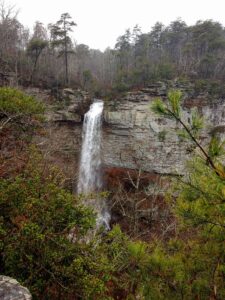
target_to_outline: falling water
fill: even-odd
[[[102,163],[101,158],[101,130],[102,120],[103,106],[103,102],[97,99],[90,107],[89,111],[85,114],[83,126],[83,140],[82,145],[80,166],[79,173],[77,190],[79,194],[85,194],[87,195],[97,191],[97,192],[101,191],[102,187],[102,174],[101,167]],[[97,227],[104,225],[109,230],[109,226],[110,216],[106,207],[104,199],[88,199],[88,205],[91,205],[97,213]]]

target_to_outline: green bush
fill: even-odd
[[[7,87],[2,87],[0,90],[0,123],[1,121],[0,127],[1,129],[5,126],[10,124],[25,125],[29,126],[36,121],[43,121],[44,105],[36,100],[31,96],[29,96],[20,91],[19,90]]]
[[[92,275],[85,271],[81,272],[76,266],[82,255],[82,251],[86,253],[86,248],[78,243],[79,238],[84,235],[94,224],[94,215],[90,210],[76,203],[74,196],[62,188],[62,177],[58,170],[54,168],[48,169],[43,161],[42,157],[34,150],[23,173],[13,179],[0,179],[0,197],[1,225],[0,229],[1,241],[1,250],[0,255],[1,263],[1,272],[5,274],[16,278],[23,283],[29,288],[36,299],[40,299],[42,293],[51,295],[54,290],[68,292],[68,287],[72,285],[71,290],[78,289],[80,293],[83,288],[81,281],[90,280],[85,277]],[[75,243],[70,242],[68,236],[72,229],[75,233],[77,240]]]
[[[1,273],[15,278],[30,289],[34,299],[113,299],[122,294],[129,295],[139,292],[142,281],[139,275],[142,260],[138,258],[145,252],[140,243],[136,245],[125,236],[117,226],[109,233],[102,237],[97,235],[89,242],[84,241],[87,231],[95,226],[95,215],[90,209],[79,204],[79,199],[62,188],[64,179],[58,169],[47,166],[42,157],[33,147],[26,167],[22,173],[14,178],[0,180],[0,258],[1,264],[0,269]],[[75,236],[73,243],[69,237],[72,231]]]

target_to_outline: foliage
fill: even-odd
[[[225,154],[225,141],[221,142],[220,139],[215,136],[213,136],[210,142],[209,147],[209,151],[208,149],[209,156],[213,159],[217,159],[217,157],[223,157]]]
[[[43,50],[47,47],[48,43],[48,41],[38,38],[32,38],[29,43],[27,47],[27,51],[28,55],[32,58],[34,62],[33,69],[31,75],[30,80],[32,83],[32,79],[35,72],[38,60]]]
[[[49,28],[50,28],[52,39],[51,43],[53,47],[57,47],[59,52],[58,53],[59,56],[63,55],[65,60],[65,83],[68,84],[68,56],[69,54],[75,52],[73,51],[72,50],[72,44],[71,39],[69,36],[69,32],[73,31],[72,30],[72,27],[76,26],[76,23],[73,21],[71,21],[71,16],[67,13],[63,13],[61,16],[60,20],[59,20],[54,24],[50,24]]]
[[[155,70],[154,73],[155,73],[154,76],[156,79],[163,80],[163,79],[166,80],[172,79],[174,78],[176,73],[175,66],[171,63],[165,63],[167,62],[160,64],[159,65]]]
[[[42,114],[44,110],[44,106],[40,103],[35,100],[32,96],[25,95],[23,92],[16,89],[6,87],[2,87],[1,89],[0,87],[0,108],[2,113],[16,114],[15,113],[26,115],[33,115],[38,117]]]
[[[48,167],[44,162],[42,157],[35,149],[31,149],[31,155],[25,170],[18,177],[0,180],[0,207],[1,211],[0,234],[1,238],[0,249],[1,273],[14,277],[29,288],[35,300],[36,299],[92,299],[115,299],[119,298],[126,299],[140,292],[144,278],[142,270],[147,263],[146,244],[141,242],[132,242],[123,234],[117,225],[109,233],[102,237],[97,236],[88,243],[83,240],[87,231],[94,226],[94,215],[90,209],[80,206],[75,197],[62,188],[63,178],[58,169]],[[76,236],[72,243],[69,237],[72,233]]]
[[[89,243],[84,240],[87,231],[95,226],[95,216],[91,210],[79,204],[76,198],[62,187],[64,179],[59,170],[46,164],[42,156],[33,146],[30,150],[30,157],[26,167],[18,176],[0,180],[0,249],[1,273],[14,277],[30,289],[34,299],[104,299],[111,299],[119,297],[125,298],[129,295],[134,295],[140,290],[142,282],[140,278],[141,266],[144,260],[143,256],[147,246],[141,242],[133,243],[123,234],[118,226],[103,237],[96,235]]]
[[[33,150],[26,168],[23,173],[14,178],[8,179],[1,179],[0,184],[1,230],[1,271],[16,278],[29,287],[36,299],[40,299],[43,292],[48,298],[57,286],[57,291],[68,293],[68,288],[71,287],[71,291],[77,290],[75,295],[83,291],[82,290],[95,288],[95,283],[89,287],[86,286],[96,277],[88,271],[88,261],[84,260],[85,255],[93,255],[89,248],[78,241],[94,223],[94,216],[90,210],[78,204],[73,196],[62,188],[63,178],[57,169],[53,168],[48,168],[45,164],[40,154]],[[76,242],[72,243],[69,239],[69,235],[72,229],[75,233],[76,237]]]
[[[4,88],[0,88],[0,117],[1,123],[0,130],[8,124],[14,123],[20,126],[30,126],[33,121],[33,126],[35,121],[39,121],[43,120],[44,105],[36,100],[31,96],[26,95],[21,91],[6,87],[2,87]]]
[[[158,270],[158,278],[164,286],[164,297],[167,299],[224,299],[225,291],[223,284],[225,274],[224,270],[225,262],[224,240],[225,232],[224,222],[225,218],[224,201],[224,193],[225,183],[224,178],[218,176],[201,158],[198,157],[189,162],[185,179],[181,178],[176,180],[170,193],[170,202],[174,208],[174,212],[178,220],[179,229],[177,237],[162,247],[154,249],[153,256],[153,263],[157,253]],[[177,195],[175,199],[173,195]]]
[[[126,29],[125,33],[119,36],[113,49],[107,48],[104,52],[96,49],[90,49],[87,45],[75,43],[70,35],[75,25],[69,13],[63,13],[57,22],[45,28],[41,22],[35,22],[33,34],[17,20],[17,15],[13,7],[9,7],[3,2],[0,13],[0,38],[1,42],[0,49],[0,67],[1,73],[0,84],[10,84],[9,74],[13,76],[16,83],[28,84],[31,82],[40,86],[50,87],[68,84],[76,86],[83,86],[83,72],[89,69],[96,83],[86,87],[93,92],[96,84],[104,91],[118,86],[118,90],[123,90],[127,87],[135,88],[145,86],[154,81],[175,79],[179,77],[185,77],[194,81],[208,81],[207,88],[210,95],[224,95],[225,61],[224,57],[225,45],[224,27],[219,23],[212,20],[201,20],[189,27],[180,18],[165,26],[158,21],[148,32],[143,33],[137,24],[133,29]],[[196,91],[204,87],[197,82]],[[53,47],[44,47],[46,42]],[[36,66],[38,61],[38,71]]]
[[[178,222],[178,228],[177,237],[165,244],[154,247],[150,258],[151,260],[150,267],[154,273],[150,276],[149,289],[145,290],[149,298],[157,299],[223,299],[225,296],[224,282],[225,274],[225,250],[224,246],[225,228],[225,170],[222,158],[224,154],[224,143],[219,142],[218,138],[213,137],[208,148],[208,152],[203,152],[205,156],[196,156],[188,163],[185,176],[176,179],[168,195],[168,200],[172,207]],[[197,147],[202,147],[193,137],[194,133],[202,128],[202,119],[198,120],[196,115],[192,116],[192,125],[186,128],[183,120],[178,116],[182,116],[178,99],[171,102],[172,99],[170,94],[168,107],[161,100],[157,100],[153,105],[153,110],[159,114],[168,117],[173,116],[176,121],[180,121],[183,125],[188,135]]]
[[[35,38],[31,40],[29,44],[27,49],[28,53],[28,54],[32,55],[34,51],[35,53],[36,51],[36,55],[40,55],[39,53],[48,45],[47,41]]]
[[[159,98],[154,101],[151,106],[152,111],[160,115],[161,116],[168,118],[175,118],[175,119],[180,117],[180,106],[182,94],[179,90],[170,90],[168,94],[168,106],[160,99]]]
[[[138,295],[142,295],[142,288],[145,281],[148,253],[147,244],[143,242],[139,241],[135,242],[130,240],[121,230],[118,225],[111,230],[103,240],[100,246],[99,251],[104,252],[107,254],[109,269],[110,267],[110,280],[108,283],[109,288],[109,292],[113,299],[132,299]]]

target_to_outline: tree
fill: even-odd
[[[83,73],[83,87],[84,89],[88,88],[88,84],[89,86],[91,85],[93,81],[93,77],[91,72],[89,71],[91,70],[84,70]]]
[[[124,35],[120,36],[117,40],[117,44],[116,42],[115,49],[118,51],[116,52],[118,59],[118,69],[122,76],[127,77],[129,70],[131,54],[131,34],[130,29],[127,29]]]
[[[0,38],[1,42],[0,47],[0,73],[4,75],[4,74],[9,75],[7,74],[14,71],[17,77],[18,61],[18,55],[20,50],[21,38],[22,37],[21,33],[24,29],[21,23],[17,20],[17,16],[18,12],[16,12],[14,6],[7,6],[4,1],[0,1]]]
[[[64,13],[63,15],[62,13],[60,20],[55,23],[56,24],[50,25],[51,34],[52,38],[52,43],[53,47],[57,47],[60,48],[59,52],[59,56],[63,55],[64,56],[65,70],[65,82],[67,85],[69,81],[68,74],[68,54],[73,52],[71,48],[72,44],[71,38],[70,38],[68,33],[72,31],[72,27],[76,26],[76,23],[73,21],[71,21],[71,17],[68,13]]]
[[[225,153],[224,144],[220,142],[218,138],[214,136],[206,149],[197,140],[199,132],[203,126],[202,119],[195,112],[192,115],[190,124],[186,124],[182,117],[181,98],[181,93],[178,91],[170,91],[168,98],[168,105],[159,99],[153,102],[152,106],[152,110],[160,116],[172,119],[180,124],[184,130],[182,136],[190,139],[200,152],[200,155],[196,153],[188,163],[185,176],[180,176],[176,179],[168,195],[168,200],[171,205],[178,224],[176,237],[169,240],[169,242],[163,245],[158,244],[152,252],[150,260],[149,287],[146,291],[149,297],[172,299],[209,299],[222,300],[225,296],[224,282],[225,274],[225,253],[224,249],[225,225],[225,211],[224,207],[225,199],[225,169],[223,159]],[[159,285],[162,289],[159,293]]]
[[[203,120],[198,114],[196,110],[192,113],[191,118],[191,124],[186,124],[182,118],[181,109],[181,105],[182,93],[178,90],[171,90],[168,94],[169,105],[167,105],[160,99],[155,100],[152,105],[152,110],[158,114],[166,118],[173,119],[179,123],[183,128],[185,132],[183,135],[184,137],[188,136],[194,144],[201,152],[203,156],[207,163],[211,166],[213,170],[217,173],[219,172],[210,155],[203,147],[198,140],[199,131],[203,126]]]
[[[186,69],[186,64],[185,57],[183,54],[183,48],[187,40],[188,34],[187,25],[181,19],[177,19],[176,21],[171,22],[169,26],[166,29],[164,34],[165,36],[165,43],[164,47],[166,52],[169,56],[169,62],[175,66],[176,66],[177,72],[178,74],[178,72],[183,73]]]
[[[78,44],[77,46],[76,44],[75,53],[77,69],[77,79],[80,84],[82,84],[82,75],[84,71],[88,68],[87,63],[89,59],[90,55],[90,50],[88,46],[84,44]]]
[[[36,38],[32,38],[29,43],[27,49],[28,54],[32,57],[34,61],[33,66],[30,77],[30,81],[32,84],[34,74],[35,74],[36,69],[37,65],[38,59],[40,56],[43,50],[47,47],[48,43],[46,40],[44,40]]]
[[[37,21],[35,24],[32,37],[27,46],[27,52],[33,61],[33,67],[30,76],[30,82],[32,83],[34,75],[36,71],[38,61],[40,56],[43,51],[48,45],[48,41],[47,32],[42,23]]]

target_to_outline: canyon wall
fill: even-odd
[[[184,141],[177,135],[178,124],[174,121],[159,117],[151,111],[150,106],[153,100],[160,97],[166,102],[166,95],[171,86],[165,84],[160,82],[143,89],[126,93],[124,96],[107,102],[105,106],[104,114],[103,147],[104,162],[107,167],[117,167],[134,169],[137,168],[144,171],[162,174],[182,174],[185,162],[193,150],[193,146],[190,142]],[[211,133],[213,132],[225,137],[225,99],[212,99],[207,93],[201,94],[197,94],[190,84],[179,84],[173,83],[172,88],[179,88],[183,94],[183,99],[182,104],[184,111],[183,115],[186,121],[190,122],[190,114],[191,110],[196,109],[205,118],[205,127],[200,138],[203,145],[208,141]]]
[[[50,90],[43,90],[36,88],[30,88],[25,90],[25,92],[35,97],[40,101],[44,102],[46,107],[45,116],[45,121],[43,125],[43,130],[39,130],[35,136],[34,141],[42,151],[45,159],[47,161],[51,164],[58,166],[65,176],[65,184],[70,190],[75,190],[78,172],[78,167],[80,156],[82,137],[82,126],[84,113],[88,110],[91,102],[89,95],[85,91],[66,89],[60,92],[60,96],[57,100],[54,94],[53,96]]]
[[[212,132],[219,134],[223,138],[225,138],[225,99],[217,97],[211,97],[208,93],[200,94],[195,92],[190,83],[186,84],[174,83],[169,85],[161,82],[140,90],[128,92],[121,96],[115,99],[105,101],[103,125],[103,143],[102,152],[105,169],[115,168],[138,169],[152,173],[165,174],[183,174],[185,162],[188,158],[193,150],[193,145],[186,141],[182,141],[177,135],[178,124],[175,121],[161,118],[153,113],[150,108],[151,102],[159,96],[165,101],[167,93],[170,88],[179,88],[183,94],[183,99],[182,103],[184,111],[184,118],[189,122],[191,110],[197,109],[205,120],[205,128],[200,138],[203,145],[207,143]],[[61,100],[56,101],[49,93],[38,90],[30,90],[29,93],[35,95],[47,104],[45,132],[37,137],[36,141],[43,151],[50,162],[55,163],[62,169],[70,183],[75,186],[81,146],[82,136],[82,125],[84,113],[87,111],[92,100],[85,92],[67,89],[63,91]]]

